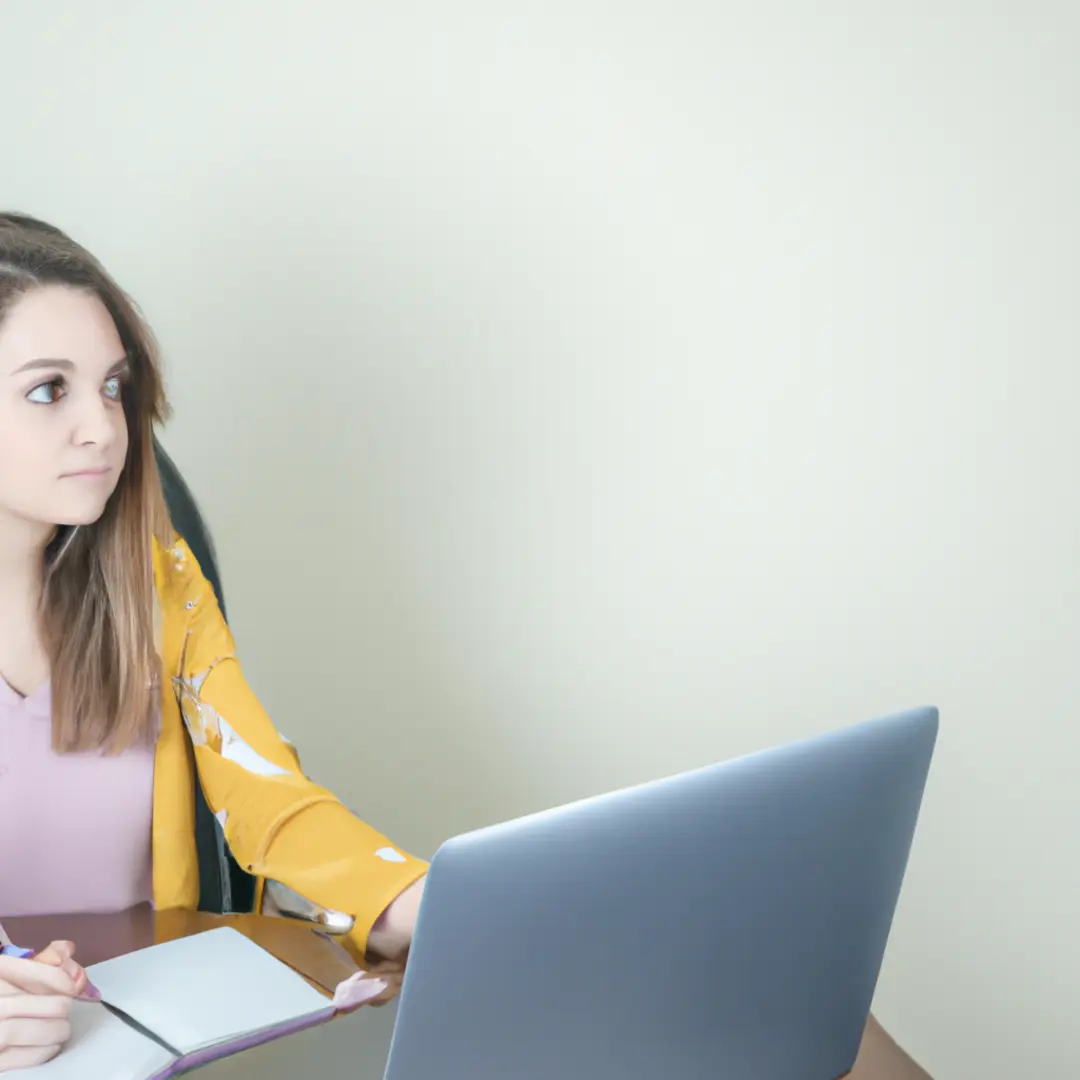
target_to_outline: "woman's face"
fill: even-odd
[[[99,298],[89,293],[60,286],[44,286],[17,298],[0,325],[0,515],[47,527],[91,524],[100,517],[119,480],[127,455],[128,431],[121,396],[128,370],[124,350],[113,320]]]

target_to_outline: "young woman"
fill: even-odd
[[[151,435],[166,411],[155,341],[130,301],[91,255],[60,232],[30,218],[0,214],[0,915],[119,910],[150,899],[159,908],[196,906],[199,888],[192,803],[194,769],[236,860],[260,883],[275,879],[316,903],[356,917],[348,943],[357,957],[399,958],[410,941],[427,865],[402,852],[302,773],[295,750],[278,734],[246,683],[212,590],[183,540],[172,533],[155,464]]]
[[[356,917],[348,945],[368,967],[402,959],[408,950],[427,867],[352,814],[328,791],[305,777],[292,747],[279,735],[247,684],[213,592],[184,540],[173,533],[155,465],[151,436],[166,410],[155,342],[133,305],[95,258],[60,231],[32,218],[0,214],[0,916],[121,909],[150,900],[159,908],[197,906],[199,888],[192,802],[195,772],[237,862],[261,883],[274,879],[319,904]],[[66,1010],[72,996],[93,993],[64,942],[34,960],[0,956],[0,1072],[51,1058],[67,1039]],[[385,999],[395,989],[375,979],[371,991]],[[869,1034],[888,1050],[892,1043],[872,1024]],[[919,1077],[918,1071],[875,1074]],[[875,1076],[872,1059],[861,1075]]]

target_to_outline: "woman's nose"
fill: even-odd
[[[96,445],[106,449],[112,444],[116,437],[118,423],[122,422],[123,412],[107,403],[98,394],[78,403],[74,439],[76,445]]]

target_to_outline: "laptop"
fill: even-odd
[[[454,837],[434,857],[399,1003],[385,1080],[836,1080],[851,1071],[861,1041],[902,884],[938,730],[938,710],[924,707]]]

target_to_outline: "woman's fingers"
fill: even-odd
[[[58,995],[65,997],[77,996],[76,983],[62,968],[30,959],[22,959],[0,956],[0,998],[16,994]]]
[[[31,957],[39,962],[48,963],[54,966],[61,966],[64,961],[71,960],[75,952],[74,943],[69,941],[52,941],[47,948]]]
[[[405,965],[403,961],[389,960],[380,960],[382,961],[371,962],[366,965],[366,971],[368,975],[383,978],[396,979],[400,982],[404,975]]]
[[[369,973],[371,977],[376,977],[385,983],[385,989],[377,995],[365,1002],[366,1007],[380,1007],[395,999],[399,994],[401,989],[403,973],[399,969],[395,971],[384,971],[380,973],[373,972]]]
[[[40,1020],[20,1018],[0,1021],[0,1050],[15,1047],[42,1047],[63,1045],[70,1039],[71,1033],[70,1021],[63,1019]]]
[[[76,997],[88,996],[91,1000],[97,1000],[93,992],[88,993],[92,988],[84,969],[73,958],[75,951],[74,943],[67,941],[54,941],[44,950],[33,957],[35,961],[59,968],[71,978],[74,987],[73,992]]]
[[[365,1003],[365,1007],[377,1008],[385,1005],[396,998],[400,992],[400,985],[395,986],[391,984],[385,991],[376,997]]]
[[[71,1000],[68,996],[34,995],[10,995],[0,999],[0,1063],[5,1069],[17,1067],[13,1062],[26,1058],[44,1060],[40,1053],[27,1055],[19,1053],[20,1050],[55,1051],[71,1038],[70,1014]]]
[[[386,989],[365,1003],[368,1007],[379,1007],[395,999],[400,993],[404,976],[405,968],[404,962],[400,960],[385,960],[369,965],[367,975],[372,978],[377,978],[386,983]]]
[[[0,1024],[18,1020],[45,1021],[66,1021],[70,1015],[71,1005],[71,997],[56,995],[21,994],[6,996],[0,1000]]]
[[[0,998],[0,1072],[22,1069],[49,1061],[71,1037],[70,1012],[73,1001],[69,995],[32,994],[10,994]]]
[[[367,971],[359,971],[336,987],[333,1002],[334,1007],[340,1013],[350,1013],[362,1007],[383,1005],[397,996],[400,990],[401,976],[387,971],[380,972],[374,969]]]
[[[56,1057],[62,1048],[63,1044],[60,1043],[45,1047],[14,1047],[8,1050],[0,1050],[0,1073],[13,1072],[44,1064]]]

